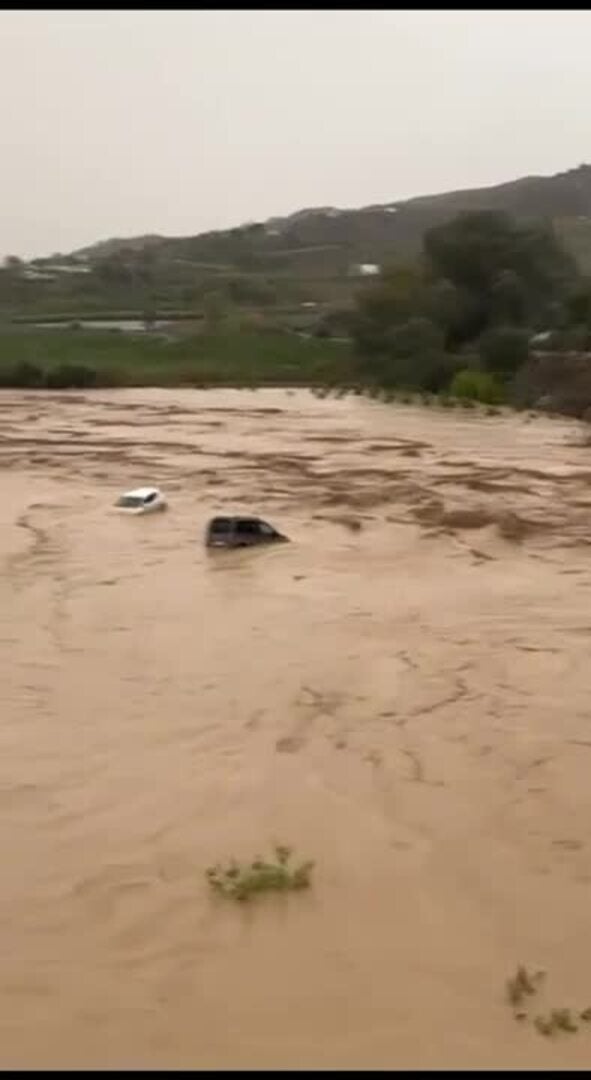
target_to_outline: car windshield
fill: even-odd
[[[142,497],[133,495],[122,495],[117,503],[117,506],[125,508],[138,508],[143,506],[145,501]]]

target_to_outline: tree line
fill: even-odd
[[[532,336],[544,330],[554,348],[573,347],[586,350],[591,344],[591,283],[581,275],[574,259],[562,248],[550,226],[518,223],[501,211],[465,212],[425,233],[422,257],[413,268],[385,268],[380,277],[358,295],[349,327],[362,368],[370,379],[382,386],[434,393],[447,392],[493,403],[509,396],[512,381],[530,358]]]

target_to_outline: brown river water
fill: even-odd
[[[591,1057],[591,1026],[545,1039],[529,1020],[515,1021],[503,985],[519,963],[547,970],[546,983],[528,1013],[591,1006],[591,966],[587,952],[591,903],[591,580],[591,453],[570,421],[395,406],[351,398],[321,400],[303,391],[148,391],[45,395],[4,393],[0,398],[0,810],[0,1063],[1,1067],[586,1067]],[[213,860],[266,854],[278,842],[317,862],[310,891],[237,905],[211,896],[203,872]],[[291,537],[293,543],[265,550],[207,554],[201,540],[208,517],[217,511],[259,513]],[[171,503],[165,514],[127,518],[111,508],[121,491],[144,484],[160,485]]]

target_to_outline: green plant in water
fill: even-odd
[[[515,975],[508,979],[506,983],[506,992],[508,1001],[512,1006],[517,1007],[521,1005],[525,997],[536,993],[540,983],[544,977],[544,971],[539,971],[531,975],[524,966],[520,965],[517,969]]]
[[[545,971],[530,972],[521,964],[517,969],[515,975],[508,979],[506,983],[506,992],[508,1003],[513,1007],[515,1020],[524,1021],[528,1019],[528,1014],[525,1007],[525,999],[530,996],[535,995],[545,977]],[[533,1018],[534,1028],[543,1036],[550,1037],[559,1032],[576,1033],[579,1029],[579,1021],[591,1022],[591,1008],[587,1007],[576,1015],[568,1008],[552,1008],[547,1015],[539,1014]]]
[[[545,1036],[551,1036],[554,1032],[555,1029],[552,1020],[540,1015],[534,1019],[534,1025],[539,1033]]]
[[[579,1029],[575,1022],[570,1009],[566,1008],[561,1008],[559,1009],[553,1009],[551,1013],[551,1018],[556,1029],[568,1032],[575,1032]]]
[[[548,1016],[539,1015],[534,1019],[534,1024],[539,1033],[546,1036],[551,1036],[559,1031],[574,1033],[578,1032],[578,1026],[575,1022],[574,1018],[570,1009],[566,1008],[560,1008],[558,1009],[552,1009]]]
[[[291,863],[292,851],[287,846],[278,845],[275,849],[275,861],[267,861],[259,857],[255,858],[250,864],[241,865],[232,860],[226,867],[219,864],[207,869],[206,876],[212,889],[219,894],[241,902],[247,901],[256,894],[267,892],[294,891],[308,888],[311,883],[311,875],[314,865],[313,861],[308,861],[294,867]]]
[[[529,977],[525,969],[520,966],[517,970],[516,974],[507,980],[506,986],[507,998],[509,1003],[514,1006],[519,1006],[522,1002],[525,995],[531,992],[530,987],[531,985]]]

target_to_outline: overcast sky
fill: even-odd
[[[0,18],[0,253],[27,257],[69,251],[103,238],[151,233],[187,235],[320,205],[351,207],[463,187],[482,186],[529,174],[552,174],[591,160],[591,12],[270,11],[2,12]]]

